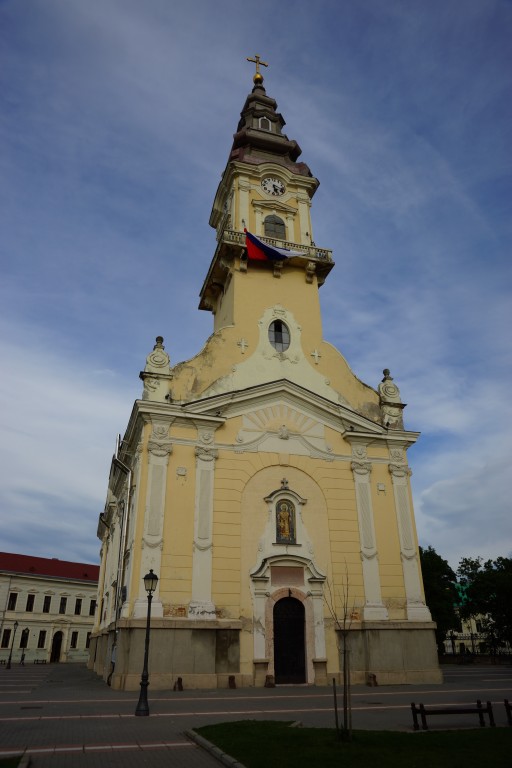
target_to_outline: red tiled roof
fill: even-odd
[[[38,576],[48,576],[58,578],[85,581],[93,583],[98,582],[99,574],[99,566],[95,565],[65,561],[54,558],[45,558],[16,554],[0,552],[0,571]]]

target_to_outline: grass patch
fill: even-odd
[[[274,721],[241,721],[197,728],[196,732],[249,768],[283,768],[288,765],[297,768],[310,768],[315,765],[324,768],[407,768],[472,768],[511,768],[512,729],[500,728],[456,731],[407,733],[386,731],[354,731],[352,743],[342,742],[337,739],[335,729],[289,728],[290,723]]]

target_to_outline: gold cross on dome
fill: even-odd
[[[256,67],[256,71],[253,79],[263,79],[259,69],[260,65],[268,68],[268,63],[261,61],[261,58],[257,53],[254,58],[247,57],[247,61],[255,63]]]

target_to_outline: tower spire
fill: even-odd
[[[247,57],[247,61],[250,62],[255,63],[256,67],[256,71],[253,77],[253,81],[255,85],[262,85],[264,80],[263,76],[260,71],[260,65],[263,66],[268,67],[268,63],[261,61],[260,55],[256,54],[254,58]]]

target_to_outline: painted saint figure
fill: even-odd
[[[293,504],[288,501],[284,500],[279,502],[276,507],[276,538],[279,543],[295,543],[295,512]]]

